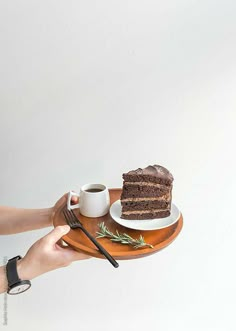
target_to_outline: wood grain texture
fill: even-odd
[[[179,234],[183,225],[183,217],[181,213],[179,220],[174,224],[164,229],[145,231],[129,229],[116,223],[111,217],[109,213],[103,217],[95,218],[89,218],[84,216],[79,213],[79,209],[74,209],[75,213],[86,229],[95,237],[97,236],[96,232],[99,230],[98,223],[103,222],[113,233],[117,230],[120,232],[124,232],[137,239],[141,234],[147,243],[152,244],[155,248],[143,248],[135,249],[131,246],[113,242],[107,238],[101,238],[97,239],[114,258],[118,260],[125,260],[139,258],[153,254],[169,245]],[[71,230],[68,234],[63,237],[63,240],[70,246],[77,250],[97,258],[105,258],[79,228],[75,230]],[[62,203],[55,212],[52,219],[54,226],[62,225],[66,224],[62,211],[66,204]],[[109,190],[111,204],[120,198],[121,192],[121,188],[114,188]]]

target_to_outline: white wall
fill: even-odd
[[[235,183],[235,125],[236,43],[235,1],[146,0],[54,1],[1,1],[0,8],[0,204],[34,208],[50,206],[65,192],[87,182],[104,182],[110,187],[122,186],[122,172],[156,163],[169,167],[175,178],[173,199],[182,210],[184,218],[184,228],[177,240],[166,249],[150,257],[138,260],[121,261],[119,270],[113,269],[106,261],[95,259],[76,263],[65,269],[52,272],[34,280],[32,290],[16,297],[8,297],[8,327],[2,326],[3,320],[0,316],[1,329],[14,330],[63,330],[67,328],[85,331],[151,330],[172,331],[235,330],[235,239],[236,224],[234,215]],[[0,258],[24,254],[32,243],[50,230],[49,229],[11,236],[0,237]],[[0,315],[3,311],[3,294],[0,299]]]

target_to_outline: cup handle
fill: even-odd
[[[75,192],[71,191],[69,191],[67,201],[67,209],[69,210],[77,208],[79,208],[79,204],[80,203],[76,204],[71,205],[71,198],[74,196],[79,197],[79,194]]]

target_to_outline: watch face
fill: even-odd
[[[19,284],[11,288],[8,293],[11,294],[18,294],[23,292],[29,289],[31,285],[30,283],[27,283],[23,284]]]

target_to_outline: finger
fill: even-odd
[[[65,194],[64,192],[64,195],[58,200],[61,202],[67,199],[68,193],[67,191]]]
[[[76,196],[72,196],[71,200],[72,204],[77,204],[78,202],[78,197]]]
[[[92,257],[88,255],[83,253],[75,252],[73,255],[73,260],[71,261],[75,262],[73,261],[84,260],[89,259]]]
[[[54,244],[59,241],[62,237],[70,231],[70,227],[68,225],[64,225],[62,226],[58,226],[54,228],[51,232],[44,237],[44,239],[48,241],[49,243]]]
[[[82,260],[91,258],[92,257],[82,252],[79,252],[75,250],[68,246],[67,247],[63,247],[64,252],[69,255],[69,258],[71,262],[79,260]]]

